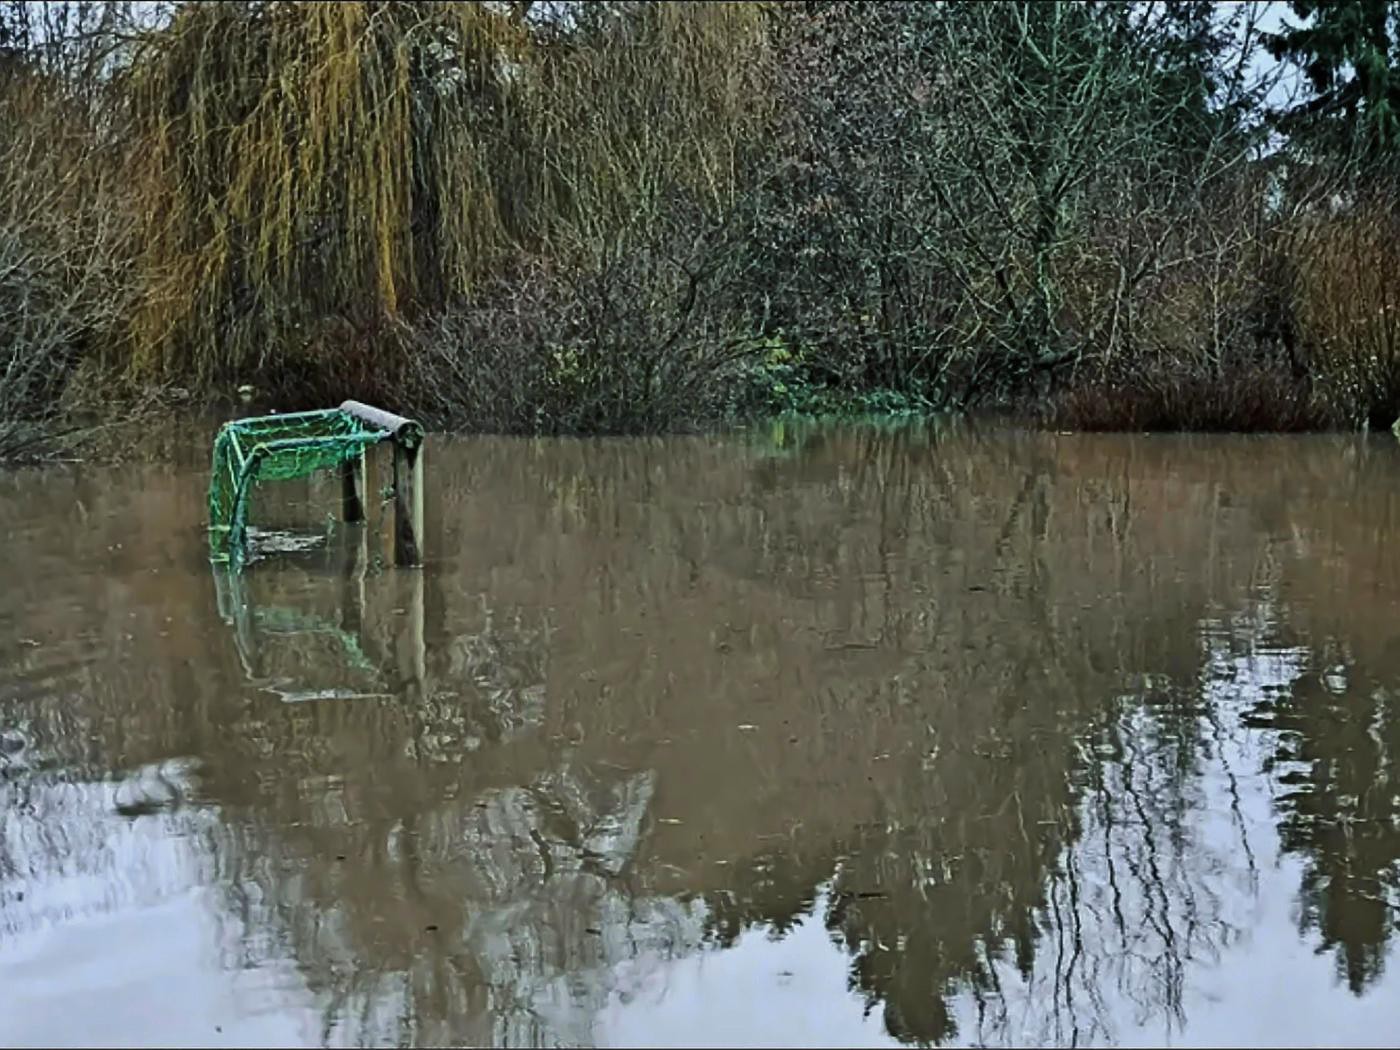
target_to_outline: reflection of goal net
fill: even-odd
[[[339,469],[344,479],[344,516],[347,521],[363,521],[363,462],[366,449],[388,439],[394,444],[394,478],[396,562],[413,565],[419,560],[417,545],[421,530],[420,450],[424,433],[417,423],[349,400],[336,409],[257,417],[229,422],[221,428],[215,442],[208,498],[211,561],[241,565],[249,534],[249,511],[254,489],[263,483],[305,477],[327,470]]]
[[[402,687],[404,675],[392,666],[394,661],[381,651],[372,656],[366,650],[361,610],[352,601],[328,615],[278,605],[264,604],[251,598],[245,573],[214,567],[214,579],[219,616],[232,628],[238,657],[249,683],[279,695],[286,701],[380,697],[392,695]]]

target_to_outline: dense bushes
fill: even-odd
[[[1072,428],[1298,429],[1388,424],[1400,413],[1400,346],[1393,300],[1400,200],[1382,152],[1349,153],[1336,132],[1280,138],[1264,102],[1275,73],[1260,73],[1251,5],[1014,2],[1005,4],[294,4],[261,0],[173,6],[167,18],[139,25],[129,4],[33,6],[10,0],[0,16],[0,457],[29,449],[83,390],[179,385],[200,398],[223,398],[244,383],[283,408],[360,396],[420,412],[440,425],[518,432],[643,432],[766,412],[1016,408]]]
[[[722,228],[700,235],[694,244],[681,243],[675,232],[659,241],[623,244],[615,254],[567,267],[529,259],[416,325],[411,355],[413,374],[411,397],[431,423],[502,432],[615,433],[653,432],[725,418],[760,406],[761,389],[746,397],[747,379],[765,359],[750,322],[732,307],[742,275],[742,254],[728,252],[729,239]]]
[[[131,304],[130,214],[112,172],[117,167],[107,148],[72,100],[54,97],[44,84],[25,71],[0,63],[0,258],[0,460],[38,453],[62,423],[62,401],[76,372],[99,353],[105,340],[119,328]]]

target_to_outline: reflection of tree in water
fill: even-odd
[[[675,915],[700,916],[719,945],[754,925],[780,934],[820,902],[823,921],[852,957],[851,979],[896,1035],[909,1041],[1082,1042],[1111,1039],[1124,1015],[1181,1020],[1187,967],[1231,944],[1246,920],[1229,903],[1248,896],[1253,861],[1247,836],[1232,824],[1234,709],[1277,683],[1232,658],[1232,631],[1254,646],[1259,626],[1210,623],[1208,610],[1233,607],[1257,581],[1253,555],[1202,567],[1188,560],[1241,520],[1218,508],[1213,486],[1179,484],[1169,469],[1156,489],[1109,464],[1065,465],[1041,439],[1026,450],[996,442],[942,458],[934,445],[898,434],[827,435],[784,463],[757,468],[730,512],[690,528],[690,505],[635,500],[625,455],[588,485],[559,485],[564,531],[599,545],[579,548],[580,581],[557,584],[582,610],[564,646],[525,641],[540,663],[522,677],[509,656],[501,674],[498,642],[448,641],[433,659],[484,708],[532,709],[528,681],[544,683],[544,650],[571,652],[586,669],[629,625],[624,573],[606,558],[639,534],[691,564],[689,578],[658,576],[673,603],[695,591],[714,605],[680,606],[673,618],[732,616],[741,601],[755,609],[748,632],[719,635],[736,661],[752,646],[752,662],[706,682],[708,691],[745,690],[783,660],[804,663],[823,690],[794,709],[809,727],[800,744],[771,768],[716,766],[766,790],[818,769],[875,801],[848,803],[818,777],[812,795],[791,794],[792,835],[748,860],[688,909],[649,889],[657,869],[640,864],[621,874],[591,861],[579,820],[555,814],[549,772],[463,796],[481,811],[467,817],[481,861],[449,860],[461,803],[433,805],[455,789],[448,778],[427,777],[419,790],[429,811],[405,837],[419,845],[410,879],[406,852],[380,851],[404,882],[391,899],[424,885],[422,915],[467,948],[381,951],[378,928],[347,918],[358,951],[388,958],[417,1038],[474,1031],[482,1041],[587,1038],[581,1020],[637,950],[691,951],[696,935]],[[640,698],[614,680],[612,699],[554,698],[587,727],[627,727]],[[465,896],[494,920],[455,916],[446,888],[482,884]],[[322,910],[354,910],[354,896],[327,885],[315,891]],[[582,764],[604,783],[631,784],[637,772]],[[375,994],[344,990],[346,1016],[365,1015]],[[703,671],[714,654],[685,650],[678,665]],[[512,637],[524,623],[484,611],[480,616]],[[546,547],[555,579],[569,571],[566,553]],[[582,812],[627,810],[603,797]],[[811,742],[811,725],[826,725],[831,744]],[[323,955],[306,932],[305,959]],[[499,739],[520,739],[506,717]],[[589,975],[564,991],[570,969]],[[522,575],[545,567],[520,557]],[[749,816],[726,810],[742,832]],[[1225,827],[1200,828],[1217,811]]]
[[[254,768],[276,762],[275,791],[301,819],[289,825],[231,806],[225,819],[258,838],[231,852],[241,869],[227,873],[231,902],[247,929],[286,931],[286,944],[264,944],[266,952],[290,951],[323,1001],[327,1042],[527,1045],[587,1041],[592,1016],[641,961],[695,949],[702,931],[698,913],[674,899],[638,892],[632,867],[655,786],[655,773],[591,765],[541,741],[550,628],[545,614],[494,606],[483,598],[438,594],[437,602],[452,601],[450,632],[435,618],[426,631],[433,643],[418,659],[424,679],[388,702],[280,705],[261,711],[235,743]],[[365,651],[388,661],[404,650],[375,626],[373,591],[364,619]],[[516,748],[516,761],[501,760],[502,748]],[[314,680],[317,668],[301,667],[302,680]],[[385,673],[383,681],[405,681],[406,674]]]
[[[1302,928],[1318,931],[1322,949],[1336,952],[1338,971],[1358,995],[1379,977],[1400,917],[1400,775],[1394,765],[1400,753],[1400,720],[1395,691],[1356,666],[1342,645],[1331,643],[1322,648],[1290,688],[1259,705],[1254,723],[1278,733],[1278,750],[1271,763],[1281,788],[1277,801],[1283,846],[1305,858],[1302,892]]]
[[[1217,667],[1209,645],[1202,649],[1202,616],[1259,585],[1257,555],[1217,560],[1203,573],[1188,553],[1254,526],[1217,499],[1217,485],[1181,483],[1169,466],[1156,485],[1120,464],[1070,463],[1046,459],[1008,455],[929,457],[923,444],[883,438],[786,468],[822,487],[820,505],[837,521],[827,534],[772,507],[760,521],[765,535],[730,540],[725,557],[738,575],[790,577],[796,594],[809,601],[822,572],[855,559],[856,525],[874,508],[900,527],[879,529],[890,601],[868,600],[840,634],[918,657],[884,665],[884,686],[840,702],[845,749],[903,765],[885,775],[872,765],[882,800],[879,811],[825,845],[796,830],[781,854],[765,854],[714,896],[715,937],[727,944],[748,925],[783,931],[812,906],[818,885],[832,883],[824,921],[853,957],[851,979],[896,1035],[909,1041],[1076,1042],[1114,1039],[1112,1020],[1183,1024],[1186,975],[1191,964],[1216,957],[1247,929],[1255,875],[1249,835],[1238,808],[1242,703],[1221,686],[1241,673],[1243,696],[1256,697],[1271,668]],[[889,736],[930,740],[924,754],[880,757],[855,728],[863,719],[902,726]],[[899,541],[914,534],[938,543],[908,549]],[[948,594],[961,581],[987,598]],[[799,490],[787,477],[778,489],[796,504]],[[743,552],[773,551],[752,569]],[[1256,624],[1239,627],[1254,644]]]
[[[712,896],[711,937],[729,945],[749,926],[781,934],[824,899],[823,921],[852,957],[850,979],[895,1037],[915,1044],[971,1038],[978,1043],[1044,1041],[1062,1045],[1114,1039],[1109,1000],[1134,1002],[1144,1016],[1181,1017],[1183,979],[1189,962],[1218,952],[1238,934],[1221,907],[1229,865],[1224,849],[1198,841],[1183,816],[1201,803],[1196,757],[1183,761],[1177,745],[1182,735],[1202,749],[1199,706],[1188,698],[1191,690],[1150,681],[1142,694],[1124,695],[1098,730],[1039,741],[1063,762],[1027,763],[1024,756],[986,751],[940,776],[936,761],[901,771],[885,811],[840,841],[809,854],[788,844],[735,870],[733,884]],[[954,1005],[965,996],[975,1003],[974,1031],[961,1031]],[[1002,986],[1009,967],[1026,985],[1024,1002]]]
[[[286,569],[250,576],[243,624],[222,622],[212,605],[177,592],[166,606],[117,603],[101,612],[118,626],[111,650],[82,635],[34,649],[26,666],[1,664],[0,688],[7,692],[0,752],[0,936],[10,937],[69,921],[158,904],[206,888],[233,913],[222,948],[229,969],[249,969],[295,959],[312,989],[324,993],[327,1029],[338,1041],[361,1042],[458,1042],[476,1026],[483,1042],[531,1042],[550,1028],[534,1014],[589,945],[606,944],[609,962],[619,962],[650,935],[661,945],[683,940],[688,916],[623,892],[653,784],[652,777],[562,763],[517,778],[503,762],[483,774],[472,757],[483,740],[504,745],[528,738],[543,716],[546,619],[469,607],[456,611],[450,638],[437,633],[426,660],[411,645],[412,593],[371,579],[365,607],[347,621],[340,579]],[[201,660],[150,660],[148,650],[189,609],[177,626]],[[578,921],[552,943],[540,938],[563,915]],[[360,700],[315,700],[349,691]],[[0,639],[0,658],[15,643]]]
[[[694,950],[702,937],[701,913],[693,906],[636,892],[630,871],[655,783],[652,773],[623,776],[567,767],[539,776],[525,785],[489,790],[458,806],[443,802],[406,824],[384,825],[355,812],[336,830],[324,826],[304,845],[281,835],[273,868],[253,876],[261,891],[259,928],[285,928],[308,981],[326,1000],[324,1037],[330,1042],[525,1045],[588,1042],[592,1018],[613,991],[628,984],[629,970]],[[342,864],[324,864],[322,849],[341,849]]]
[[[446,642],[440,679],[453,683],[470,683],[490,713],[493,733],[487,739],[493,743],[509,738],[540,721],[544,714],[546,669],[551,629],[547,621],[533,625],[526,623],[521,612],[503,616],[491,608],[483,597],[480,601],[481,628],[470,633],[455,635]],[[444,712],[438,709],[436,703],[430,716],[436,722]]]
[[[327,1042],[588,1042],[590,1014],[667,960],[758,926],[780,934],[814,908],[851,960],[851,982],[905,1041],[1072,1042],[1112,1038],[1125,1001],[1139,1018],[1179,1015],[1187,967],[1228,943],[1241,921],[1228,902],[1248,895],[1249,841],[1230,830],[1232,703],[1221,685],[1242,672],[1200,639],[1236,630],[1208,620],[1254,585],[1253,524],[1218,510],[1210,485],[1180,482],[1172,457],[1144,463],[1042,436],[944,441],[939,434],[836,432],[757,465],[711,443],[560,445],[533,463],[513,446],[495,462],[486,444],[464,459],[471,484],[440,490],[462,559],[429,572],[420,657],[404,646],[411,604],[387,582],[370,580],[363,617],[347,623],[339,580],[304,580],[286,567],[249,576],[263,605],[303,610],[356,635],[382,698],[290,704],[244,684],[226,628],[192,633],[182,661],[144,624],[137,644],[163,677],[88,697],[88,723],[54,730],[70,742],[98,739],[132,771],[193,754],[211,867],[191,877],[216,884],[239,918],[235,965],[291,956],[323,1001]],[[313,693],[355,679],[338,636],[322,631],[303,649],[290,633],[270,675]],[[1372,766],[1331,787],[1341,807],[1389,817],[1383,805],[1347,801]],[[158,811],[135,818],[171,839],[187,834]],[[1245,555],[1199,564],[1208,541]],[[198,594],[171,593],[161,614],[197,605]],[[1373,721],[1389,741],[1389,709],[1374,699]],[[263,619],[258,631],[296,629],[298,621]],[[97,841],[105,827],[96,819],[74,841]]]

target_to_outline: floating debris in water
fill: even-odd
[[[301,553],[325,547],[328,539],[324,532],[312,533],[260,528],[248,526],[248,561],[252,561],[276,554]]]
[[[278,694],[284,703],[297,703],[321,700],[391,699],[391,694],[380,692],[364,692],[335,688],[316,690],[286,691],[271,689],[268,690]]]

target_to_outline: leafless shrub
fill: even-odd
[[[120,193],[110,177],[111,165],[85,116],[48,77],[23,71],[0,73],[0,174],[0,460],[40,454],[65,427],[58,424],[64,390],[80,363],[115,335],[129,305],[130,279],[126,241],[130,226]]]
[[[412,398],[435,424],[498,432],[593,433],[646,433],[711,422],[730,413],[747,364],[758,351],[751,324],[734,308],[733,284],[740,279],[721,231],[711,231],[686,248],[668,251],[652,241],[606,252],[598,262],[567,267],[537,259],[522,259],[517,269],[421,324],[413,353]]]

